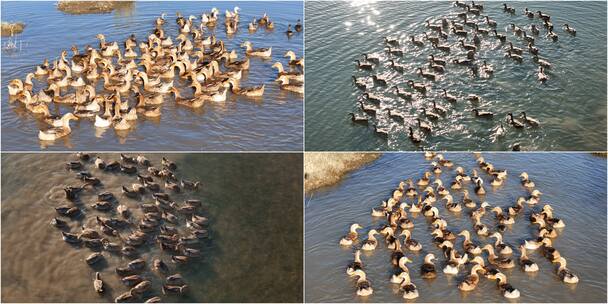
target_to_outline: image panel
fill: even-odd
[[[14,1],[2,3],[2,24],[2,151],[67,150],[126,151],[301,151],[303,147],[303,1],[278,1],[256,2],[249,1],[161,2],[144,1],[98,2],[51,1],[26,3]]]
[[[101,154],[17,154],[3,153],[2,157],[1,302],[194,302],[303,302],[303,281],[302,154]]]
[[[568,302],[604,302],[606,298],[606,213],[607,209],[606,154],[576,153],[394,153],[376,154],[354,153],[305,153],[305,302],[397,302],[408,301],[445,303],[452,302],[505,302],[510,301],[555,303]]]
[[[306,151],[400,151],[433,150],[464,151],[476,150],[491,151],[606,151],[607,126],[606,112],[606,34],[607,2],[589,2],[533,1],[508,3],[506,7],[500,2],[476,3],[423,1],[307,1],[305,5],[307,30],[306,37],[307,84],[306,93]]]

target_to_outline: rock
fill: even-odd
[[[1,25],[1,36],[4,37],[19,34],[23,31],[26,25],[24,23],[20,22],[8,23],[10,22],[2,22]]]
[[[87,1],[65,0],[60,0],[57,5],[57,9],[63,12],[71,14],[86,14],[105,13],[109,13],[117,9],[130,9],[133,7],[134,1]]]

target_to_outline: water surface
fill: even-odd
[[[524,150],[606,150],[606,11],[606,2],[512,2],[518,13],[513,16],[503,13],[502,2],[485,2],[485,13],[498,23],[497,30],[504,33],[511,22],[523,28],[533,23],[538,25],[542,35],[546,30],[540,25],[538,17],[532,20],[521,14],[525,6],[534,11],[540,10],[551,15],[559,41],[554,43],[541,37],[535,37],[541,56],[553,64],[553,69],[548,72],[550,79],[543,85],[537,81],[537,66],[526,51],[522,65],[504,57],[503,47],[492,37],[483,38],[476,58],[494,66],[495,74],[492,78],[472,78],[467,69],[450,64],[444,76],[433,83],[415,74],[415,69],[427,65],[427,55],[432,54],[450,59],[465,56],[454,35],[450,35],[446,43],[454,46],[449,56],[433,50],[428,42],[420,49],[407,42],[411,34],[422,40],[426,20],[437,23],[442,16],[457,20],[455,14],[462,11],[445,2],[409,2],[365,1],[343,2],[307,1],[306,6],[307,81],[306,100],[306,149],[318,151],[337,150],[346,151],[439,149],[455,151],[480,150],[509,150],[514,143],[520,143]],[[414,125],[417,112],[414,108],[432,107],[432,99],[448,109],[448,114],[433,125],[433,136],[425,136],[422,145],[414,145],[408,138],[403,125],[388,118],[386,111],[367,126],[352,123],[347,113],[359,111],[357,100],[363,100],[362,91],[354,86],[351,77],[369,74],[357,70],[354,63],[364,53],[380,53],[382,62],[374,71],[389,77],[390,84],[405,88],[407,79],[426,83],[431,90],[426,99],[416,98],[410,102],[399,99],[385,88],[372,88],[373,92],[385,94],[386,99],[381,106],[403,110],[407,116],[406,124]],[[508,127],[505,137],[497,141],[491,140],[490,136],[501,120],[506,127],[506,116],[509,111],[518,115],[522,111],[541,122],[542,128],[519,130]],[[405,56],[394,59],[407,67],[403,75],[393,71],[389,66],[384,40],[384,36],[399,37]],[[468,94],[477,94],[484,100],[476,107],[494,112],[496,116],[492,121],[476,119],[472,113],[473,105],[465,99]],[[457,105],[451,105],[439,95],[441,87],[461,98]],[[376,136],[372,124],[390,128],[388,139]],[[509,32],[508,38],[516,47],[527,49],[527,44]],[[575,37],[568,35],[561,27],[566,22],[578,30]],[[480,28],[488,28],[482,23]]]
[[[544,193],[540,201],[548,203],[554,208],[554,216],[563,219],[566,225],[554,241],[554,246],[567,260],[569,269],[578,274],[581,280],[577,285],[569,286],[559,280],[551,263],[537,251],[528,256],[540,266],[540,273],[528,275],[518,267],[504,271],[512,285],[518,288],[522,294],[518,302],[606,302],[606,159],[586,154],[528,153],[524,154],[502,153],[484,154],[486,160],[500,169],[507,169],[509,174],[504,185],[493,190],[488,184],[485,200],[493,206],[510,207],[519,196],[527,196],[528,192],[520,184],[517,176],[524,171],[528,172],[538,189]],[[370,210],[388,197],[401,180],[408,178],[419,179],[424,171],[431,169],[421,153],[385,154],[377,161],[350,174],[337,186],[306,195],[305,238],[306,256],[305,301],[313,302],[403,302],[402,295],[389,280],[392,273],[390,254],[381,237],[379,248],[371,253],[362,255],[365,270],[374,289],[374,294],[366,300],[355,295],[354,280],[346,275],[345,268],[353,258],[353,249],[341,247],[338,243],[353,222],[365,227],[359,233],[365,237],[368,231],[385,223],[383,219],[372,220]],[[425,255],[431,251],[438,259],[435,264],[439,270],[443,268],[443,256],[439,249],[431,243],[431,230],[424,216],[407,213],[415,226],[412,231],[412,237],[422,243],[423,249],[418,255],[406,250],[406,256],[413,260],[409,267],[413,283],[417,285],[420,296],[415,302],[506,302],[496,287],[496,282],[482,278],[476,290],[466,293],[459,292],[457,285],[465,275],[462,270],[453,278],[439,271],[437,279],[431,281],[420,279],[419,270]],[[503,233],[505,242],[513,247],[533,237],[536,230],[528,221],[530,209],[527,205],[512,227]],[[448,229],[454,232],[473,228],[467,212],[457,215],[446,210],[443,203],[436,203],[441,215],[448,221]],[[469,172],[477,167],[472,154],[447,153],[446,157]],[[453,170],[444,170],[440,178],[445,182],[451,182],[455,174]],[[486,214],[482,220],[487,226],[493,224],[493,217]],[[494,240],[480,238],[473,233],[474,240],[481,244]],[[463,197],[460,191],[451,191],[456,201]],[[471,199],[479,201],[470,185]],[[461,251],[462,238],[458,238],[456,248]],[[489,184],[489,178],[485,173],[480,176]],[[520,254],[516,251],[511,258],[518,259]]]
[[[293,24],[303,16],[302,2],[154,2],[136,2],[131,10],[121,10],[108,14],[69,15],[57,10],[54,2],[6,2],[2,1],[2,19],[23,21],[28,25],[24,33],[16,37],[17,42],[22,43],[20,52],[2,52],[2,150],[29,151],[43,149],[64,150],[69,149],[155,151],[192,151],[202,150],[225,151],[298,151],[302,149],[303,123],[302,96],[281,90],[274,80],[277,72],[270,66],[276,61],[287,62],[283,55],[288,50],[292,50],[301,58],[303,50],[303,34],[298,34],[289,39],[284,33],[289,23]],[[96,130],[91,119],[83,119],[72,123],[72,134],[67,138],[48,143],[38,141],[38,130],[46,126],[16,103],[9,104],[6,86],[11,79],[18,78],[22,79],[46,58],[51,61],[58,58],[62,50],[68,50],[71,45],[77,45],[82,52],[85,45],[98,46],[95,36],[102,32],[109,41],[119,41],[122,50],[122,42],[133,32],[140,42],[153,31],[154,20],[163,12],[167,13],[165,32],[175,38],[177,31],[174,13],[199,16],[195,23],[197,27],[201,14],[216,6],[220,11],[222,20],[226,9],[231,9],[235,6],[241,7],[241,20],[237,34],[230,38],[226,37],[223,22],[212,32],[224,41],[228,49],[236,49],[240,57],[244,56],[244,49],[239,46],[245,40],[251,41],[255,47],[273,47],[273,60],[263,60],[252,58],[249,73],[244,73],[241,86],[245,87],[266,84],[264,97],[257,99],[250,99],[229,94],[228,100],[224,103],[206,105],[196,110],[174,106],[173,95],[165,98],[161,119],[139,119],[131,132],[118,134],[112,129]],[[255,17],[259,18],[265,11],[277,25],[274,31],[259,30],[252,35],[247,30],[247,24]],[[57,109],[50,107],[51,111],[67,112],[70,108],[64,107]],[[34,92],[47,83],[43,78],[43,83],[35,86]],[[212,31],[205,29],[207,35]]]
[[[164,297],[160,291],[160,279],[153,274],[145,274],[153,283],[153,289],[146,297],[161,296],[164,302],[301,302],[303,293],[302,260],[302,156],[298,154],[208,154],[167,155],[178,164],[177,176],[191,180],[196,179],[202,181],[202,187],[198,192],[188,193],[187,197],[203,200],[204,214],[210,218],[210,239],[200,248],[204,256],[180,268],[170,263],[170,254],[161,252],[158,246],[142,247],[139,254],[150,263],[153,257],[161,257],[173,271],[181,273],[191,288],[184,297]],[[63,241],[58,230],[48,223],[56,214],[53,207],[66,203],[62,190],[63,186],[79,184],[74,172],[67,172],[62,164],[75,158],[72,154],[4,154],[2,156],[2,302],[98,302],[113,301],[114,297],[127,290],[113,270],[117,265],[124,266],[129,260],[123,257],[102,252],[109,263],[99,271],[108,288],[104,296],[98,296],[92,285],[94,272],[83,260],[91,251],[87,248],[74,248]],[[112,191],[121,202],[128,205],[136,217],[140,217],[139,202],[124,198],[120,193],[120,186],[135,182],[133,177],[120,174],[101,173],[92,168],[88,170],[103,181],[104,187],[99,191]],[[101,214],[88,207],[96,199],[91,193],[80,197],[86,208],[86,219],[80,222],[70,221],[71,230],[76,231],[80,225],[96,226],[94,216]],[[147,156],[156,166],[160,164],[161,155],[156,154]],[[117,153],[102,156],[105,160],[118,159]],[[177,202],[183,201],[186,195],[171,195]]]

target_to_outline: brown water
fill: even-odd
[[[178,268],[170,262],[170,255],[162,253],[156,245],[140,251],[143,258],[150,262],[153,257],[162,257],[173,272],[181,272],[191,289],[184,297],[164,297],[160,291],[159,279],[146,270],[145,274],[153,283],[153,289],[144,297],[161,296],[163,301],[206,302],[302,302],[302,176],[302,154],[179,154],[166,156],[178,164],[177,176],[191,180],[201,180],[203,185],[199,191],[185,195],[172,195],[172,199],[179,202],[187,197],[204,201],[203,214],[210,218],[210,239],[200,248],[204,257]],[[56,214],[53,207],[66,203],[62,188],[67,185],[78,185],[75,173],[66,171],[63,164],[76,158],[73,154],[6,154],[2,154],[2,302],[94,302],[113,301],[114,297],[127,290],[113,270],[117,266],[125,266],[129,259],[103,252],[108,263],[99,270],[108,290],[100,297],[93,289],[92,283],[94,272],[83,259],[92,251],[86,247],[75,248],[63,241],[58,229],[48,224]],[[123,174],[103,173],[90,167],[90,172],[101,179],[104,185],[100,190],[113,192],[121,203],[129,205],[136,218],[140,216],[136,201],[125,198],[120,193],[120,186],[135,183],[135,178]],[[86,219],[79,222],[69,222],[72,231],[76,231],[81,225],[93,225],[98,212],[87,207],[95,201],[93,194],[82,194],[81,199],[85,206]],[[159,166],[161,154],[146,155],[155,165]],[[118,153],[101,156],[106,160],[119,159]],[[152,201],[147,195],[145,201]]]
[[[493,206],[510,207],[519,196],[528,196],[527,192],[520,184],[517,176],[524,171],[529,173],[537,188],[544,193],[540,204],[549,203],[554,209],[554,216],[563,219],[566,225],[554,240],[554,247],[568,260],[568,268],[579,275],[581,281],[575,285],[563,284],[554,273],[556,265],[552,264],[537,251],[527,255],[539,265],[540,271],[536,274],[526,274],[518,268],[503,270],[512,285],[520,290],[521,298],[513,302],[606,302],[606,196],[606,159],[585,153],[486,153],[485,159],[501,169],[507,169],[509,174],[503,186],[492,189],[489,178],[485,173],[480,175],[486,183],[486,200]],[[385,224],[385,219],[371,217],[370,210],[388,197],[401,180],[411,177],[417,180],[430,166],[421,153],[386,153],[380,159],[350,174],[336,187],[307,194],[305,217],[305,277],[305,300],[309,302],[403,302],[402,294],[389,280],[392,273],[390,254],[381,237],[379,248],[371,253],[361,255],[365,270],[375,292],[367,299],[355,296],[354,280],[345,275],[345,267],[353,260],[353,249],[342,247],[337,243],[352,223],[358,223],[365,228],[358,232],[365,238],[369,230]],[[419,270],[425,255],[431,251],[437,257],[436,268],[443,269],[444,258],[439,249],[432,243],[428,221],[421,215],[416,216],[408,212],[408,217],[413,221],[412,238],[421,242],[423,249],[418,255],[406,250],[406,255],[414,262],[407,265],[412,274],[412,282],[417,285],[420,297],[414,302],[507,302],[496,288],[496,282],[482,278],[477,288],[471,292],[461,293],[456,286],[465,276],[463,269],[455,276],[444,275],[439,269],[437,279],[430,281],[419,278]],[[503,233],[505,243],[515,246],[533,237],[536,230],[527,219],[531,210],[526,204],[524,214],[517,217],[515,224]],[[434,203],[448,223],[448,229],[454,232],[473,228],[464,207],[460,215],[445,210],[444,203]],[[446,153],[446,157],[469,172],[477,166],[471,153]],[[440,178],[445,182],[451,182],[455,174],[453,170],[444,170]],[[474,232],[472,237],[480,245],[494,240],[477,236]],[[493,217],[486,214],[482,220],[487,226],[494,223]],[[456,202],[462,198],[462,192],[451,190]],[[478,203],[478,198],[470,187],[471,198]],[[461,252],[462,237],[454,245]],[[511,258],[518,259],[520,254],[515,251]]]

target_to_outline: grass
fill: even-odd
[[[6,22],[2,22],[1,25],[1,37],[10,36],[23,32],[23,31],[25,27],[25,23],[19,22],[12,22],[14,23]]]
[[[341,180],[344,175],[376,159],[382,154],[378,153],[306,153],[304,162],[305,184],[305,189],[307,192],[336,184]]]
[[[87,1],[65,0],[59,0],[57,6],[60,11],[71,14],[82,14],[103,13],[107,13],[111,12],[116,9],[121,8],[126,8],[132,6],[134,1]]]

